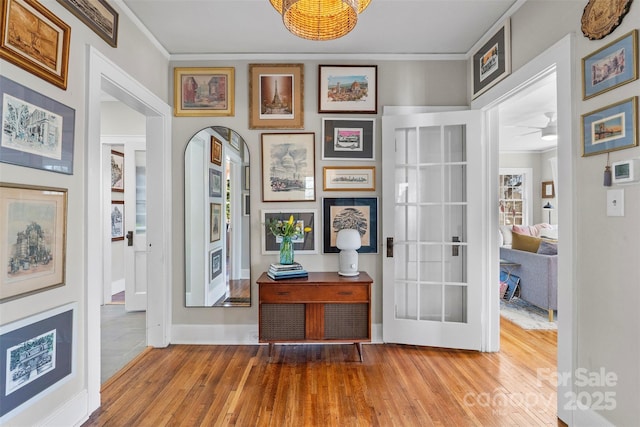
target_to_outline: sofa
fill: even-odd
[[[513,267],[509,267],[510,274],[520,277],[519,287],[520,291],[519,298],[529,303],[548,311],[549,315],[549,321],[553,321],[553,313],[557,308],[557,241],[545,236],[554,235],[555,233],[538,232],[536,237],[530,234],[537,234],[532,227],[529,235],[522,234],[511,229],[511,236],[502,225],[500,230],[503,235],[501,240],[502,244],[500,248],[500,258],[520,265]],[[545,227],[538,227],[539,231]]]

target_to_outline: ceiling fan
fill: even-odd
[[[529,126],[519,126],[522,127],[533,128],[538,130],[530,132],[525,133],[520,135],[521,136],[532,134],[537,132],[541,132],[541,138],[544,140],[553,140],[557,139],[557,122],[554,118],[555,114],[554,112],[548,112],[543,114],[548,118],[548,122],[545,127]]]

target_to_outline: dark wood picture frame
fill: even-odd
[[[56,0],[61,4],[97,34],[112,47],[117,48],[118,25],[119,16],[115,9],[105,0]]]
[[[210,161],[214,164],[220,166],[222,165],[222,142],[215,137],[211,135],[210,152],[211,156]]]
[[[113,150],[111,150],[110,160],[111,166],[111,192],[124,192],[124,153]]]

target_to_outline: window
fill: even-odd
[[[531,209],[530,197],[531,193],[531,169],[500,169],[498,194],[499,198],[499,225],[526,225],[529,221]]]

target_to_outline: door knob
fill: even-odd
[[[126,236],[127,240],[127,246],[133,246],[133,231],[128,231]]]

